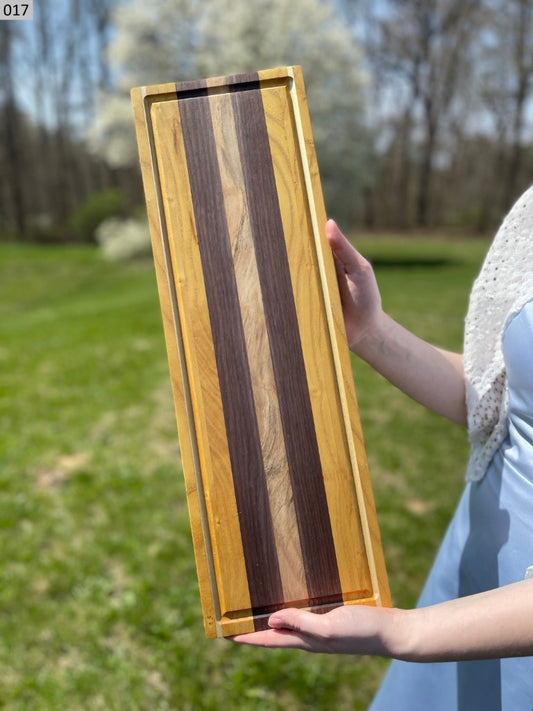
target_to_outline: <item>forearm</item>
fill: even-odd
[[[533,655],[533,579],[524,581],[478,594],[415,610],[398,610],[391,616],[383,618],[384,625],[383,634],[384,654],[409,661],[427,662],[509,657]]]
[[[273,614],[269,620],[270,630],[234,636],[236,642],[258,646],[302,649],[312,652],[375,655],[415,662],[437,662],[524,656],[533,655],[533,578],[482,593],[426,607],[409,610],[354,605],[340,606],[325,614],[316,614],[297,609],[283,609]]]
[[[466,425],[465,389],[462,356],[433,346],[419,338],[401,326],[386,314],[382,313],[372,329],[365,332],[356,342],[351,344],[350,348],[393,384],[418,402],[439,414],[459,424]]]

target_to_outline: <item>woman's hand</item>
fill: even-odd
[[[340,606],[323,615],[295,609],[286,609],[273,613],[269,619],[269,630],[232,637],[235,642],[264,647],[292,648],[315,652],[374,655],[420,662],[434,662],[524,656],[533,655],[533,578],[477,594],[411,610],[405,610],[357,605]]]
[[[351,349],[357,352],[357,345],[360,340],[375,329],[382,315],[381,296],[371,264],[355,249],[339,229],[336,223],[332,220],[328,220],[326,227],[326,237],[332,250],[335,262],[348,342]]]
[[[329,220],[326,225],[326,237],[332,249],[335,262],[347,337],[350,348],[393,384],[413,399],[437,413],[461,425],[466,425],[465,387],[462,355],[436,347],[422,340],[404,328],[383,311],[380,293],[371,264],[354,248],[341,232],[333,220]]]
[[[298,609],[284,609],[273,614],[269,619],[270,630],[236,636],[232,638],[235,642],[256,646],[300,649],[304,651],[343,654],[368,654],[382,656],[393,656],[395,630],[398,631],[402,614],[400,610],[359,605],[339,606],[326,614],[318,614]]]

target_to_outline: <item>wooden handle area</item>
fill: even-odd
[[[323,233],[326,220],[301,68],[287,67],[250,74],[132,89],[141,164],[175,404],[186,489],[207,636],[225,636],[265,628],[270,612],[288,605],[323,611],[342,604],[391,604],[362,435],[333,261]]]

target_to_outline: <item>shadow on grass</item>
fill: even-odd
[[[373,258],[367,256],[372,265],[379,268],[430,268],[448,266],[453,266],[461,263],[463,260],[447,257],[397,257],[392,258],[384,257],[377,257]]]

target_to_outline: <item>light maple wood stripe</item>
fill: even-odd
[[[189,381],[192,385],[191,394],[194,423],[190,423],[197,435],[201,474],[206,495],[206,507],[221,617],[238,610],[251,609],[251,603],[245,566],[229,568],[227,560],[243,560],[244,556],[240,532],[238,512],[234,494],[231,464],[226,436],[223,409],[209,318],[206,293],[202,277],[202,268],[197,240],[193,237],[196,229],[180,118],[177,101],[155,103],[152,108],[152,119],[155,130],[155,141],[166,220],[169,228],[169,239],[181,321],[183,325],[185,358]]]
[[[178,429],[180,433],[185,433],[192,418],[192,408],[189,383],[186,375],[182,328],[180,322],[161,193],[158,175],[153,132],[149,112],[150,108],[145,88],[132,89],[132,102],[134,111],[139,152],[158,290]],[[181,436],[180,441],[180,452],[199,584],[206,637],[213,637],[219,634],[218,620],[220,613],[217,602],[210,593],[215,581],[210,543],[206,535],[205,496],[199,470],[197,443],[194,437]],[[175,96],[174,86],[169,85],[165,87],[152,87],[159,92],[166,90],[171,96]]]
[[[336,376],[321,289],[314,241],[308,237],[312,232],[309,204],[303,191],[301,159],[293,138],[294,115],[288,86],[270,87],[262,90],[262,95],[281,210],[298,320],[316,430],[339,573],[345,601],[370,596],[373,585],[367,562],[364,537],[359,512],[354,506],[355,486],[344,426],[340,413]]]
[[[210,97],[210,102],[219,167],[224,188],[225,207],[245,338],[268,493],[283,592],[283,601],[287,604],[305,601],[308,595],[297,523],[272,363],[247,204],[246,193],[238,149],[236,132],[230,94],[217,94]]]

